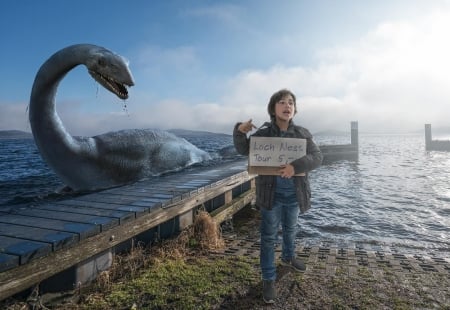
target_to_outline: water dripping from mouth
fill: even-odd
[[[130,117],[128,110],[127,103],[126,105],[126,100],[123,100],[122,103],[123,110],[129,118],[129,115]]]

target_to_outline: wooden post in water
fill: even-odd
[[[358,147],[359,143],[358,138],[358,122],[356,121],[352,121],[351,124],[351,144],[354,146]]]
[[[425,150],[430,150],[431,148],[432,141],[432,137],[431,124],[425,124]]]

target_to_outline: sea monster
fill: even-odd
[[[77,44],[61,49],[51,56],[40,68],[36,75],[31,93],[29,108],[29,119],[34,139],[41,156],[66,186],[75,191],[88,191],[102,189],[121,185],[136,181],[146,177],[158,175],[170,171],[178,170],[198,162],[210,159],[209,154],[190,143],[186,140],[166,131],[147,129],[129,129],[106,133],[91,137],[72,136],[65,128],[56,111],[55,99],[58,85],[68,72],[79,65],[84,65],[92,77],[101,85],[122,100],[128,99],[128,87],[134,86],[134,81],[125,58],[102,47],[89,44]]]

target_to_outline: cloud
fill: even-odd
[[[450,89],[446,86],[450,81],[448,74],[450,45],[447,41],[445,32],[450,26],[450,12],[434,12],[430,15],[415,22],[393,22],[381,24],[372,32],[353,45],[338,53],[334,50],[335,59],[333,63],[339,63],[348,67],[352,67],[353,76],[345,82],[351,86],[342,99],[350,106],[355,108],[361,121],[371,127],[376,127],[376,123],[388,128],[397,129],[401,127],[411,130],[417,127],[421,128],[424,122],[431,122],[441,125],[445,124],[445,119],[436,114],[449,115],[450,111],[449,106],[445,103],[450,100]]]
[[[31,131],[28,120],[28,113],[27,109],[28,103],[16,102],[17,103],[13,102],[9,103],[4,103],[0,105],[0,130],[21,130],[30,132]]]
[[[359,120],[361,130],[381,132],[420,130],[428,121],[440,127],[448,124],[447,118],[450,113],[450,92],[448,75],[450,46],[446,38],[446,30],[450,28],[450,11],[435,11],[415,21],[392,21],[382,23],[362,37],[344,46],[330,47],[317,53],[318,64],[314,67],[276,65],[264,70],[244,70],[224,82],[222,95],[213,103],[196,104],[179,102],[178,107],[186,119],[182,122],[185,126],[215,131],[224,131],[232,127],[233,122],[252,118],[258,125],[268,119],[266,105],[271,94],[281,88],[289,88],[297,94],[299,113],[294,119],[314,131],[333,129],[347,130],[350,121]],[[165,108],[157,105],[157,110]],[[189,113],[197,117],[188,117]],[[190,124],[187,119],[194,120]]]
[[[348,130],[350,121],[358,119],[361,131],[376,131],[380,132],[421,130],[424,123],[432,123],[434,127],[447,126],[450,113],[449,67],[450,43],[447,39],[447,31],[450,27],[450,10],[434,11],[415,20],[385,21],[353,42],[320,50],[316,53],[317,64],[313,66],[290,66],[279,62],[264,69],[244,69],[226,78],[215,76],[209,80],[196,47],[183,46],[172,49],[146,46],[134,61],[140,81],[132,90],[125,112],[120,106],[109,112],[86,114],[81,105],[63,100],[58,105],[58,110],[68,130],[75,134],[96,134],[112,130],[127,128],[178,128],[230,133],[235,122],[252,118],[258,126],[268,119],[266,107],[271,94],[281,88],[290,88],[297,96],[299,112],[294,120],[314,132],[329,129]],[[25,104],[2,106],[0,119],[3,128],[26,128]],[[157,83],[159,73],[162,77],[164,72],[170,72],[168,76],[175,80],[165,92]],[[185,92],[200,93],[214,90],[214,96],[197,96],[188,97]],[[220,11],[200,10],[189,14],[212,16]],[[188,87],[190,91],[177,92],[176,88]],[[11,120],[17,117],[19,121],[13,124]]]
[[[219,22],[225,25],[230,25],[232,26],[241,24],[239,17],[242,9],[238,6],[230,4],[217,4],[219,5],[214,5],[187,9],[182,12],[183,16],[192,17],[212,20],[215,23]]]
[[[272,92],[284,87],[290,88],[297,94],[300,112],[296,119],[315,130],[336,129],[348,128],[348,123],[352,120],[359,120],[361,129],[371,131],[412,131],[422,129],[424,123],[430,122],[440,126],[447,125],[450,112],[449,64],[450,44],[446,38],[446,32],[450,27],[450,11],[437,11],[416,21],[384,22],[358,40],[345,46],[331,47],[318,53],[319,64],[315,67],[290,67],[277,65],[265,70],[245,70],[229,81],[230,91],[222,102],[234,102],[244,115],[252,113],[259,118],[267,117],[257,110],[264,111],[264,105]]]
[[[175,71],[175,73],[179,71],[191,70],[194,67],[199,66],[200,62],[197,58],[195,49],[191,46],[181,46],[169,49],[156,46],[147,46],[140,49],[135,59],[136,65],[139,69],[141,71],[154,75],[154,74],[169,71]]]

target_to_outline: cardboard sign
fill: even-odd
[[[249,163],[248,167],[249,173],[265,175],[278,175],[281,165],[290,163],[297,159],[306,155],[306,139],[271,137],[254,137],[250,137],[249,154]],[[297,174],[301,176],[305,174]]]

